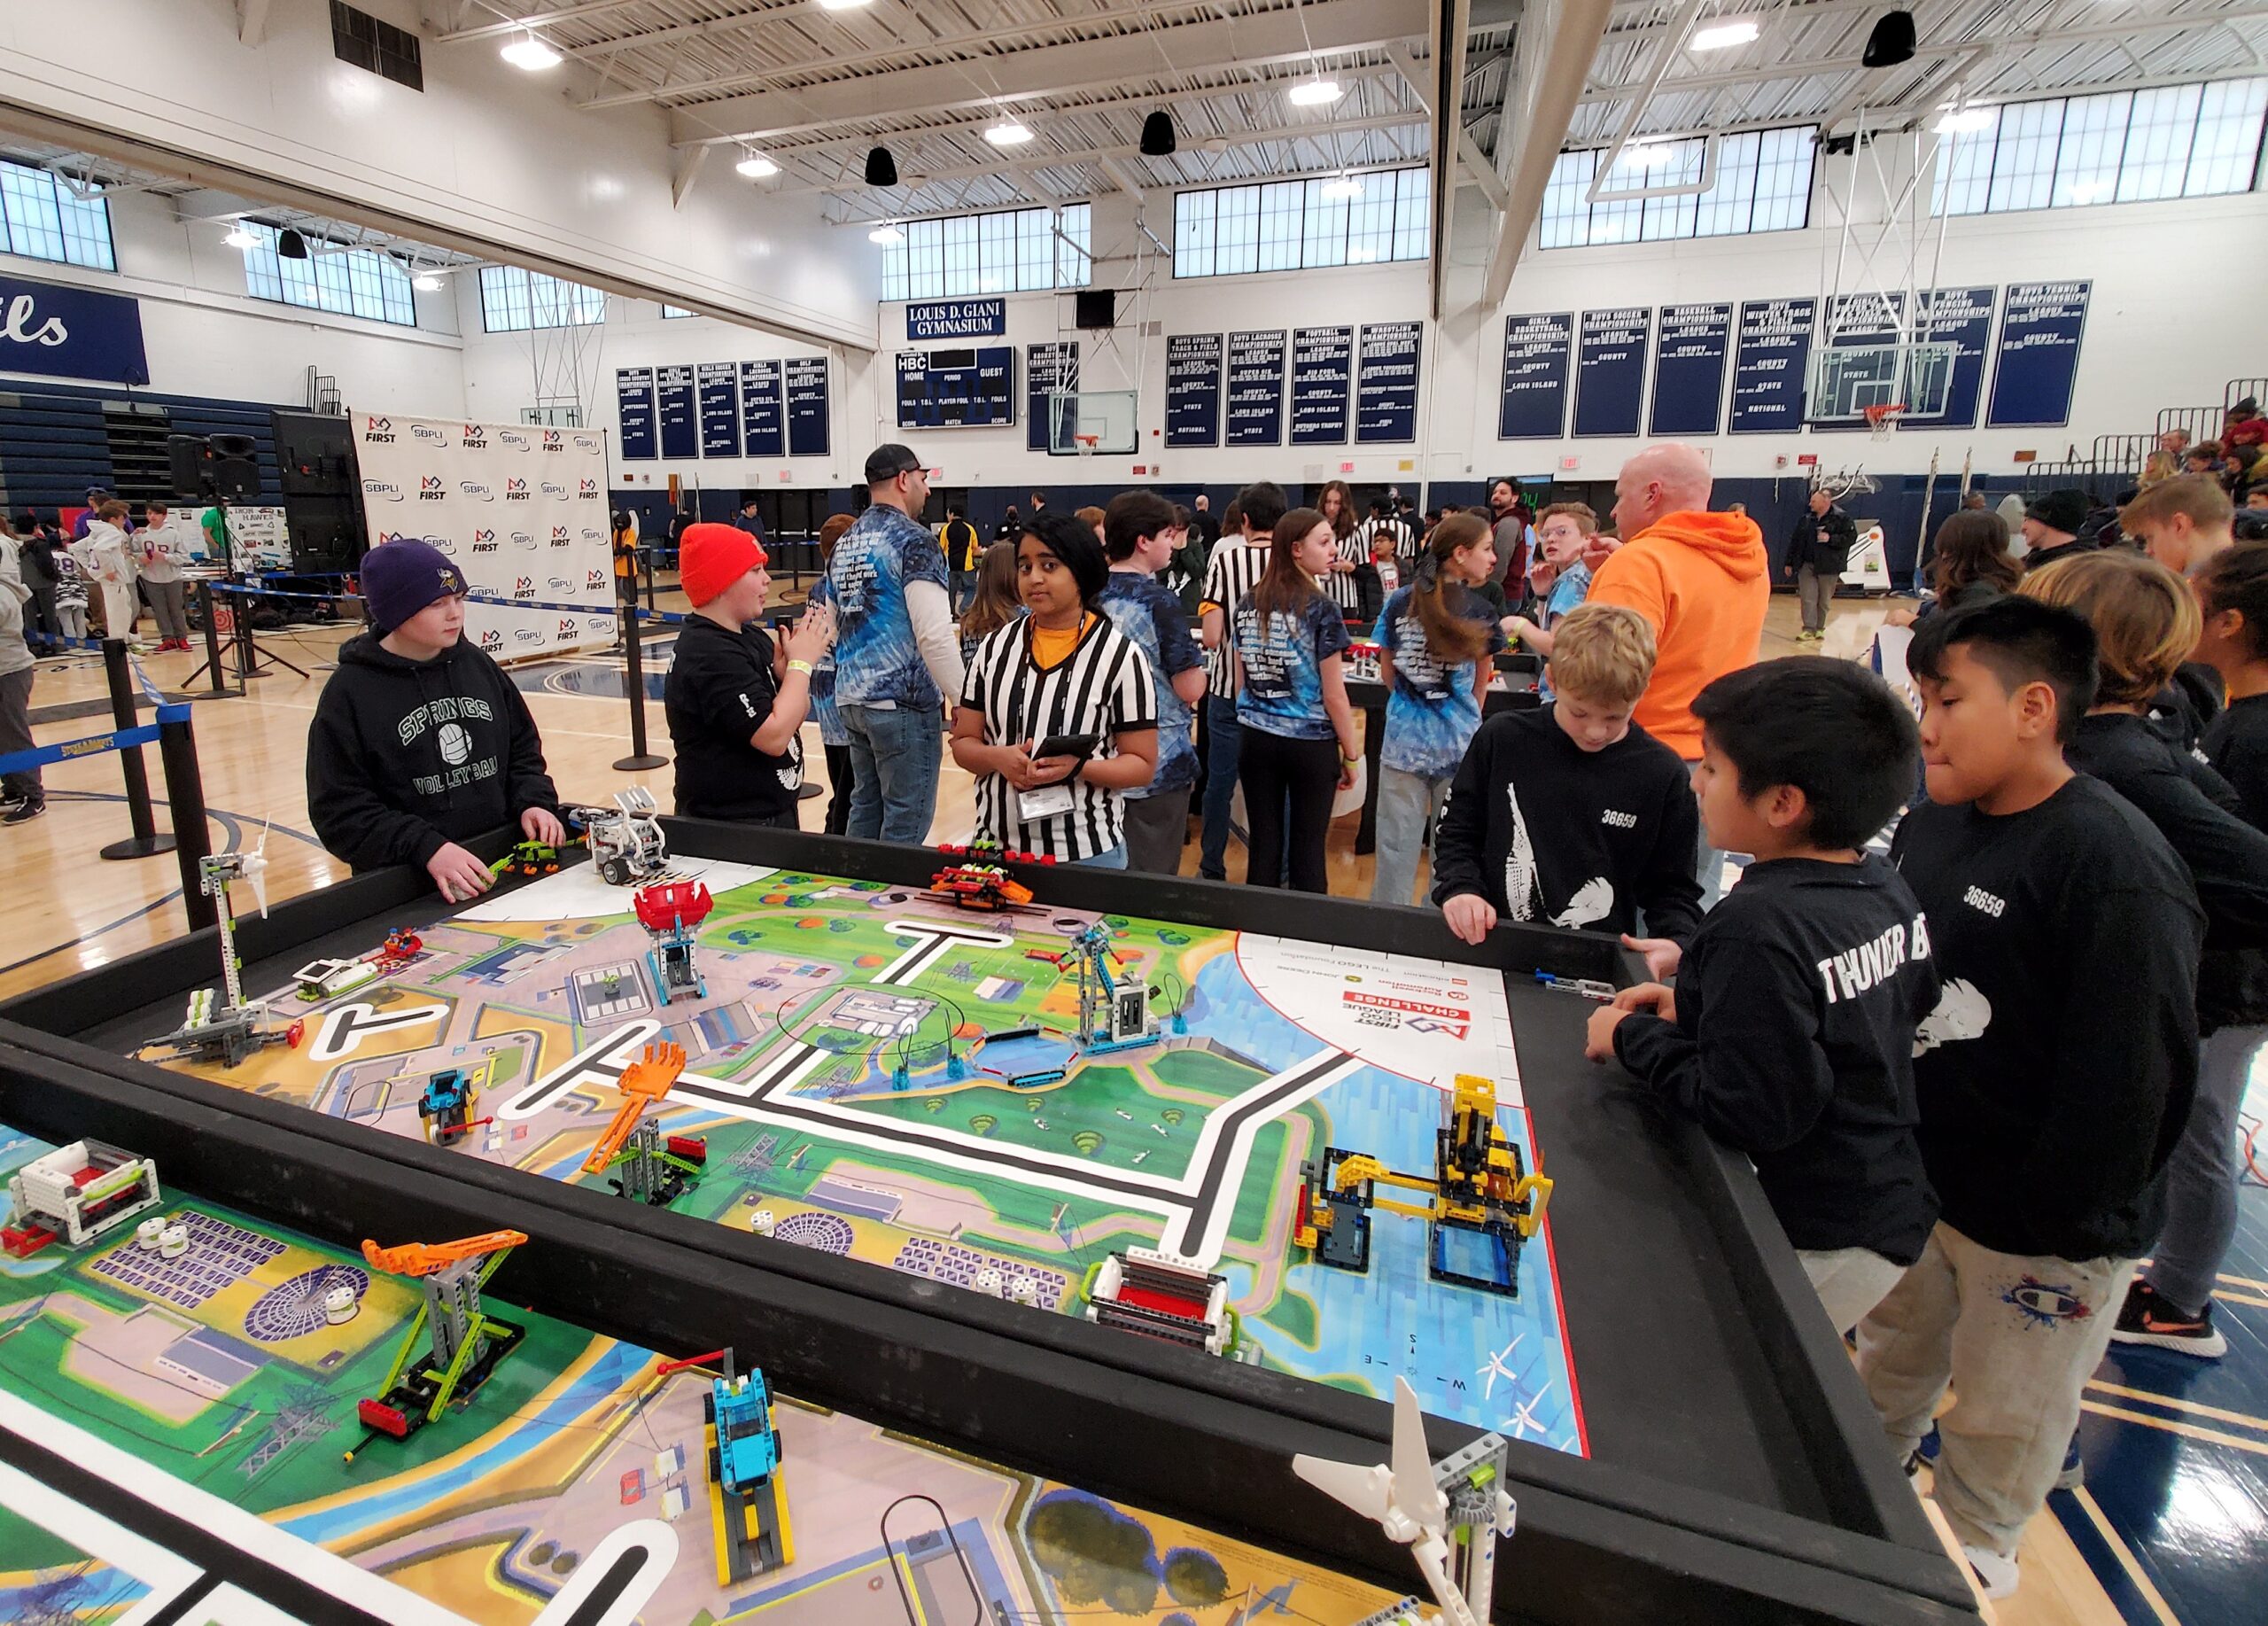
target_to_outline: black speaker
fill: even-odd
[[[190,502],[224,501],[240,503],[256,502],[260,494],[255,442],[250,436],[223,433],[210,436],[169,435],[167,446],[172,495]]]
[[[1076,306],[1075,325],[1080,330],[1109,330],[1115,326],[1115,291],[1107,289],[1078,291],[1075,295]]]
[[[361,488],[353,419],[340,416],[277,409],[271,414],[282,488],[286,494],[357,496]]]
[[[293,572],[303,573],[342,572],[353,571],[365,549],[363,516],[358,490],[351,494],[327,495],[287,493],[283,502]]]

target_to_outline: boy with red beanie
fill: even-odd
[[[676,811],[679,815],[798,829],[797,803],[804,774],[799,729],[810,713],[812,667],[834,642],[834,615],[825,603],[812,605],[776,646],[759,622],[770,587],[765,553],[750,533],[728,525],[705,522],[687,526],[680,541],[681,585],[694,608],[676,642],[664,693],[666,714],[676,755]]]
[[[459,843],[514,821],[526,837],[555,844],[565,839],[536,726],[518,690],[489,655],[463,639],[465,580],[452,563],[424,540],[403,538],[369,550],[359,569],[369,629],[346,642],[318,703],[306,751],[307,798],[315,829],[326,849],[361,872],[399,864],[422,865],[448,901],[469,899],[492,884],[488,867]]]

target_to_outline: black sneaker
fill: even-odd
[[[13,826],[27,822],[43,815],[46,810],[43,797],[36,797],[22,801],[8,807],[4,813],[0,814],[0,825]]]
[[[2210,1302],[2193,1315],[2171,1303],[2144,1280],[2132,1282],[2111,1335],[2114,1342],[2160,1348],[2205,1359],[2218,1358],[2227,1351],[2227,1339],[2212,1326]]]

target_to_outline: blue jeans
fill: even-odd
[[[926,843],[933,820],[940,772],[943,735],[940,713],[934,708],[881,708],[843,704],[837,709],[848,734],[854,781],[847,833],[853,837],[884,840],[918,845]]]
[[[1125,869],[1129,867],[1128,850],[1122,842],[1111,849],[1075,861],[1077,866],[1117,869]]]
[[[949,597],[951,609],[956,615],[963,612],[973,592],[975,572],[972,570],[967,571],[956,568],[950,571]]]
[[[1241,734],[1234,698],[1208,696],[1204,702],[1209,744],[1202,811],[1200,875],[1220,880],[1225,877],[1225,854],[1229,838],[1232,803],[1239,779]]]

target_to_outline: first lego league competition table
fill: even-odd
[[[1429,912],[653,817],[634,795],[590,816],[587,852],[487,842],[499,886],[454,907],[407,872],[364,876],[259,914],[241,853],[206,861],[223,923],[0,1007],[0,1168],[12,1200],[0,1273],[0,1620],[711,1622],[754,1617],[841,1626],[1240,1626],[1389,1620],[1922,1622],[1974,1619],[1974,1604],[1890,1458],[1853,1374],[1746,1167],[1580,1056],[1592,1000],[1639,969],[1609,937],[1511,925],[1467,947]]]

